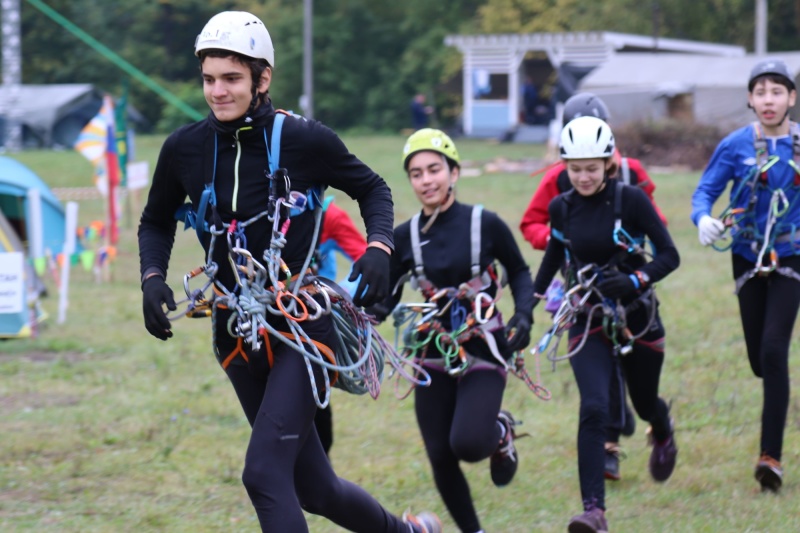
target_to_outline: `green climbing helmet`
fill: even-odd
[[[409,137],[403,149],[402,160],[403,168],[407,170],[409,160],[416,153],[422,151],[431,151],[439,153],[451,160],[457,165],[460,165],[460,160],[456,146],[450,137],[439,129],[425,128],[417,131]]]

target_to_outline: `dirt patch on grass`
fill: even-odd
[[[33,350],[28,352],[20,353],[0,353],[0,362],[14,360],[21,360],[31,362],[51,362],[60,360],[70,363],[75,363],[88,360],[95,355],[83,352],[77,352],[69,351],[65,352]]]
[[[0,414],[7,413],[24,409],[39,409],[53,407],[73,406],[78,404],[82,398],[78,395],[34,392],[23,392],[21,393],[13,393],[0,396]]]

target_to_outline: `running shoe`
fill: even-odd
[[[437,515],[432,512],[422,512],[416,515],[412,514],[408,511],[403,513],[402,519],[405,524],[409,525],[410,533],[442,533],[443,530],[441,522]]]
[[[766,454],[762,454],[755,468],[755,478],[761,485],[763,491],[778,492],[782,485],[783,470],[780,462]]]
[[[621,449],[617,443],[606,443],[605,448],[605,466],[604,477],[608,480],[617,481],[621,479],[619,464],[621,457],[624,455]]]
[[[498,419],[505,429],[505,434],[499,443],[497,448],[490,458],[490,465],[491,479],[496,486],[501,487],[509,484],[512,480],[518,468],[518,455],[514,445],[514,441],[517,437],[515,433],[515,427],[518,423],[508,411],[501,410],[498,415]]]
[[[607,533],[608,529],[607,522],[604,514],[604,510],[594,506],[589,506],[582,514],[572,517],[568,525],[568,533]]]
[[[652,434],[652,427],[648,428],[647,432],[649,444],[653,446],[649,461],[649,470],[654,480],[658,482],[664,482],[671,476],[675,467],[678,450],[674,437],[674,421],[670,419],[670,433],[668,437],[662,441],[657,441]]]

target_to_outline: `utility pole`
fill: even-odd
[[[658,41],[660,33],[660,6],[658,0],[654,0],[652,3],[652,21],[653,43],[653,52],[658,51],[659,46]]]
[[[304,0],[304,29],[303,33],[304,39],[303,82],[303,94],[301,98],[301,106],[304,116],[310,119],[313,119],[313,36],[313,0]]]
[[[767,0],[756,0],[755,25],[755,36],[754,51],[756,55],[765,55],[767,52],[767,39],[768,5]]]
[[[4,150],[10,152],[15,152],[22,149],[22,128],[19,101],[21,90],[21,29],[20,0],[1,0],[0,5],[2,20],[0,31],[2,35],[2,83],[5,97],[0,100],[0,113],[5,119],[5,127]]]

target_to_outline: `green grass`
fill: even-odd
[[[121,240],[110,283],[96,283],[92,274],[76,267],[72,274],[67,322],[55,324],[57,297],[54,285],[44,304],[51,316],[36,339],[7,341],[0,344],[0,531],[104,532],[109,531],[258,531],[255,515],[239,479],[249,431],[232,390],[211,352],[208,322],[183,320],[176,325],[174,338],[165,344],[149,336],[142,326],[135,227],[137,218],[122,223]],[[761,495],[751,474],[757,452],[762,392],[747,363],[727,256],[700,247],[689,214],[689,200],[697,174],[656,175],[657,197],[681,253],[682,267],[658,286],[668,336],[668,351],[661,384],[662,395],[672,400],[680,450],[678,467],[669,482],[659,485],[649,480],[643,422],[633,437],[622,441],[628,458],[622,464],[623,481],[606,485],[611,530],[639,532],[800,531],[798,466],[800,457],[800,411],[796,397],[789,410],[784,449],[786,484],[780,495]],[[487,462],[464,466],[485,531],[518,533],[564,531],[568,518],[580,509],[575,443],[578,397],[568,362],[554,369],[542,363],[542,378],[554,395],[550,402],[539,401],[516,379],[509,384],[504,405],[521,418],[530,437],[518,441],[521,463],[515,482],[503,490],[491,486]],[[396,401],[390,382],[377,401],[334,391],[335,442],[331,458],[339,474],[362,485],[392,511],[431,509],[444,518],[447,532],[456,530],[435,490],[414,418],[412,400]],[[514,229],[539,180],[522,173],[487,173],[459,181],[458,198],[498,212]],[[394,192],[397,222],[407,219],[418,207],[400,167],[401,137],[345,138],[349,147],[388,180]],[[75,152],[25,152],[18,157],[54,187],[90,185],[91,167]],[[541,147],[458,140],[461,156],[477,169],[499,156],[514,160],[540,157]],[[183,274],[204,261],[192,231],[177,237],[168,281],[179,293]],[[154,165],[161,139],[148,136],[137,140],[139,155]],[[80,203],[82,225],[102,217],[103,205],[98,200]],[[312,532],[342,531],[321,518],[308,517]],[[533,335],[536,340],[546,330],[548,317],[539,309]],[[521,246],[534,271],[542,254]],[[355,214],[355,205],[341,192],[336,201]],[[390,339],[393,332],[385,325],[382,330]],[[791,370],[800,370],[794,356]]]

